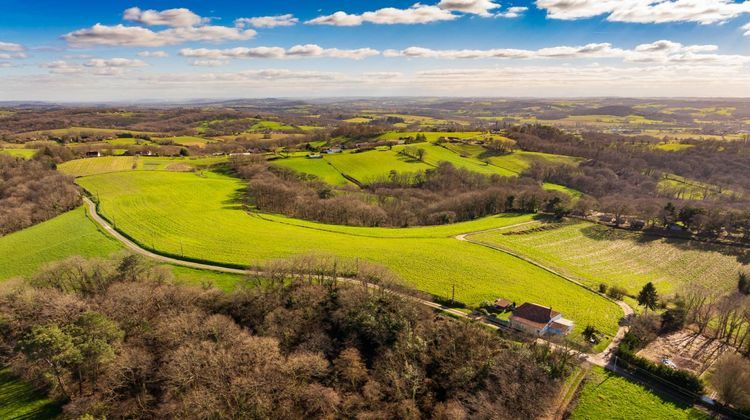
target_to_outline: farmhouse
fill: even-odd
[[[547,334],[556,335],[566,335],[573,329],[573,322],[563,318],[561,314],[547,307],[531,303],[524,303],[513,311],[513,313],[509,318],[511,327],[518,330],[537,335],[543,335]]]
[[[321,159],[322,157],[322,155],[318,153],[311,153],[306,156],[309,159]]]
[[[513,309],[515,306],[514,302],[512,302],[506,299],[500,298],[499,298],[495,300],[494,305],[495,309],[499,310],[500,311],[505,311]]]
[[[102,157],[101,152],[97,151],[89,151],[84,155],[87,157]]]

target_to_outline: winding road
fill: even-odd
[[[106,220],[98,214],[96,204],[87,197],[83,197],[89,217],[106,232],[119,242],[128,250],[158,262],[191,268],[226,273],[243,275],[248,274],[263,274],[258,272],[204,263],[200,263],[158,254],[143,248],[119,232]],[[487,327],[496,330],[501,328],[490,322],[472,317],[465,313],[439,304],[431,301],[393,291],[390,292],[424,306],[441,311],[459,318],[478,322]],[[604,367],[610,364],[614,351],[627,330],[626,326],[621,326],[610,344],[603,352],[595,354],[583,353],[569,350],[577,355],[585,356],[586,360],[593,364]],[[525,222],[516,225],[457,235],[456,239],[484,246],[512,255],[584,287],[582,284],[524,257],[497,247],[490,246],[467,239],[471,235],[484,232],[511,228],[534,222]],[[626,317],[633,313],[632,309],[623,302],[616,302],[623,310]],[[359,282],[350,278],[338,277],[337,281],[348,282]],[[548,343],[553,347],[558,347],[553,343]],[[375,284],[370,287],[377,287]]]

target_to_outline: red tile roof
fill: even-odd
[[[534,323],[545,325],[549,323],[552,319],[561,313],[554,311],[550,308],[531,303],[524,303],[513,311],[513,317],[530,321]]]

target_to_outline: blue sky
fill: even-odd
[[[445,96],[562,96],[750,96],[750,9],[750,1],[720,0],[428,0],[418,3],[407,1],[306,1],[302,0],[248,1],[98,1],[4,0],[0,23],[0,98],[7,100],[49,100],[80,101],[212,98],[426,95]]]

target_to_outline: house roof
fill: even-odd
[[[497,298],[499,299],[495,300],[494,304],[499,307],[507,307],[512,305],[512,302],[506,299],[501,298]]]
[[[563,318],[558,320],[551,322],[550,324],[550,328],[558,330],[568,330],[572,328],[573,326],[573,322],[569,320]]]
[[[524,303],[516,308],[513,313],[513,317],[530,321],[536,323],[545,325],[561,313],[552,310],[551,308],[531,303]]]

